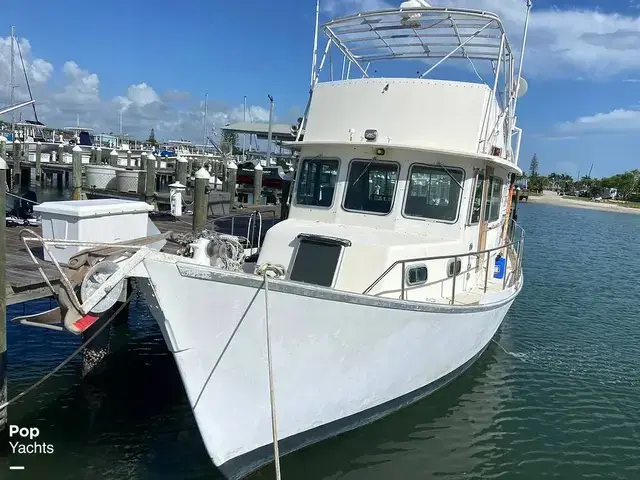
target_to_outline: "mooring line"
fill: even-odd
[[[11,399],[0,405],[0,411],[3,410],[35,389],[59,371],[71,361],[76,356],[95,338],[100,334],[129,303],[131,298],[131,293],[126,300],[106,322],[77,349],[68,357],[55,368],[29,387]]]

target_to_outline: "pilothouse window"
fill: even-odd
[[[369,160],[352,160],[350,167],[344,204],[345,210],[352,210],[383,214],[387,214],[391,211],[396,187],[399,167],[397,164],[376,162]]]
[[[411,169],[407,196],[404,211],[406,216],[432,219],[452,222],[456,221],[461,190],[458,184],[462,184],[463,178],[463,171],[459,169],[450,167],[445,168],[432,166],[414,165]]]
[[[491,175],[489,185],[487,202],[485,212],[485,220],[489,222],[495,221],[499,219],[502,199],[502,192],[504,183],[502,179]]]
[[[298,205],[303,205],[321,207],[328,207],[332,206],[339,165],[339,161],[334,159],[326,159],[316,158],[314,159],[304,159],[302,163],[300,175],[298,183],[296,201]]]

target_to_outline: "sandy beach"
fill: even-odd
[[[574,208],[578,208],[626,213],[635,214],[640,214],[640,208],[627,207],[611,203],[580,200],[570,197],[560,196],[553,192],[545,191],[543,195],[539,196],[529,196],[527,201],[533,203],[540,203]]]

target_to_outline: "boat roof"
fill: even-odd
[[[437,59],[448,58],[494,60],[500,59],[502,40],[506,32],[498,15],[486,11],[456,8],[421,7],[417,8],[394,9],[363,13],[338,18],[324,25],[323,30],[329,38],[346,57],[355,63],[360,64],[395,59]],[[511,49],[505,37],[505,55],[512,55]]]
[[[268,139],[269,124],[267,123],[239,122],[241,123],[232,124],[222,127],[223,131],[242,134],[255,134],[260,139]],[[297,134],[292,132],[292,125],[288,124],[272,124],[272,138],[285,141],[290,141],[295,140]]]
[[[89,132],[94,130],[93,128],[85,127],[75,126],[73,127],[64,127],[64,130],[77,131],[84,131]]]

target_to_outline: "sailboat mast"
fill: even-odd
[[[11,34],[10,43],[11,41],[10,50],[10,106],[14,105],[14,80],[14,43],[15,27],[11,25]],[[15,114],[12,110],[11,117],[11,133],[13,137],[14,132]]]
[[[204,117],[203,128],[203,153],[206,153],[206,149],[207,127],[207,115],[208,93],[205,93]]]
[[[247,123],[246,122],[247,100],[247,96],[245,94],[244,98],[243,111],[243,122]],[[242,151],[243,158],[243,162],[245,161],[246,151],[246,133],[244,133],[243,136],[243,153]]]

